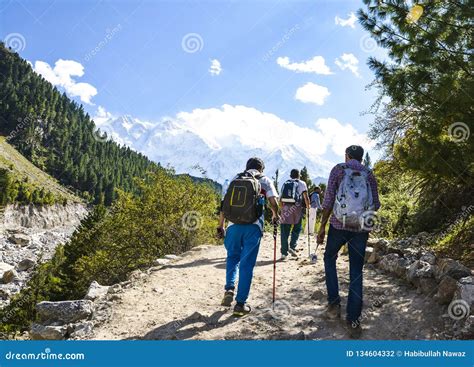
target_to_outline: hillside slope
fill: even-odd
[[[27,181],[33,188],[39,190],[44,189],[44,191],[51,193],[57,201],[65,201],[77,203],[82,202],[82,200],[76,196],[69,190],[59,184],[58,181],[38,168],[29,161],[7,142],[5,137],[0,136],[0,169],[7,170],[13,179],[17,181],[23,182]]]
[[[98,131],[94,122],[81,106],[57,89],[42,77],[34,72],[30,64],[16,53],[10,51],[0,42],[0,134],[12,137],[9,141],[20,153],[37,166],[57,179],[61,184],[72,188],[83,196],[97,203],[104,202],[108,205],[116,198],[116,188],[129,192],[137,192],[136,177],[144,178],[148,172],[158,169],[158,165],[152,162],[146,157],[126,147],[120,146]]]

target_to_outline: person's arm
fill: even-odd
[[[322,210],[322,208],[320,199],[320,195],[316,193],[315,195],[316,195],[315,199],[316,203],[316,207],[318,210]]]
[[[370,186],[372,194],[373,202],[375,211],[379,210],[380,206],[381,206],[378,191],[378,187],[376,179],[372,172],[371,172],[368,179],[369,179]]]
[[[220,212],[218,221],[218,225],[216,229],[217,231],[217,237],[220,238],[224,238],[225,236],[225,228],[224,230],[225,223],[225,219],[224,214],[221,210]]]
[[[278,212],[279,207],[277,199],[277,197],[273,196],[268,198],[269,205],[272,212],[272,222],[276,223],[279,219]]]
[[[327,187],[322,206],[323,210],[321,222],[317,237],[317,243],[321,245],[324,241],[326,233],[326,229],[325,229],[333,208],[336,196],[336,192],[338,185],[337,179],[339,172],[339,166],[335,166],[331,171],[329,178]]]
[[[305,191],[304,193],[303,191],[303,196],[306,206],[307,209],[309,209],[311,205],[310,202],[309,197],[307,191]]]

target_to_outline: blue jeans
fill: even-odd
[[[281,255],[288,255],[288,246],[295,250],[297,243],[302,227],[302,217],[298,223],[293,225],[289,224],[280,224],[281,234]],[[291,235],[290,242],[288,244],[288,240]]]
[[[365,253],[369,232],[355,232],[336,229],[331,225],[329,229],[324,257],[324,261],[328,299],[328,304],[340,304],[339,287],[336,266],[336,261],[340,248],[347,243],[349,252],[350,278],[349,292],[347,304],[347,312],[346,319],[351,322],[357,322],[361,314],[363,301],[363,285],[362,272],[364,264]]]
[[[248,297],[251,285],[253,275],[253,271],[256,261],[262,235],[260,228],[256,225],[252,224],[233,224],[228,229],[225,237],[224,244],[227,251],[226,268],[226,281],[225,290],[235,289],[235,282],[238,268],[239,274],[238,289],[236,299],[237,303],[245,303]]]

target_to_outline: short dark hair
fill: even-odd
[[[300,171],[297,169],[292,169],[290,173],[290,177],[293,179],[296,179],[300,177]]]
[[[364,153],[364,150],[361,146],[357,145],[352,145],[348,147],[347,147],[345,151],[345,152],[349,157],[350,159],[354,159],[359,161],[360,162],[362,161]]]
[[[253,169],[255,169],[261,172],[263,172],[263,171],[265,167],[263,160],[257,157],[253,157],[249,159],[246,164],[246,170]]]

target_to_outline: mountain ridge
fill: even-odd
[[[237,136],[231,134],[221,137],[217,142],[198,133],[184,124],[170,119],[165,119],[156,123],[146,122],[128,115],[123,115],[113,118],[94,118],[98,128],[110,138],[118,143],[129,147],[143,154],[153,161],[165,167],[170,166],[179,174],[188,174],[213,180],[221,184],[227,179],[231,178],[240,170],[244,168],[246,160],[250,157],[255,156],[261,157],[266,165],[265,173],[269,176],[273,176],[278,168],[280,179],[285,179],[293,168],[301,169],[306,166],[310,174],[310,178],[316,183],[327,182],[327,178],[323,175],[328,167],[328,162],[316,163],[320,158],[315,156],[294,144],[288,144],[274,148],[265,146],[257,147]]]

